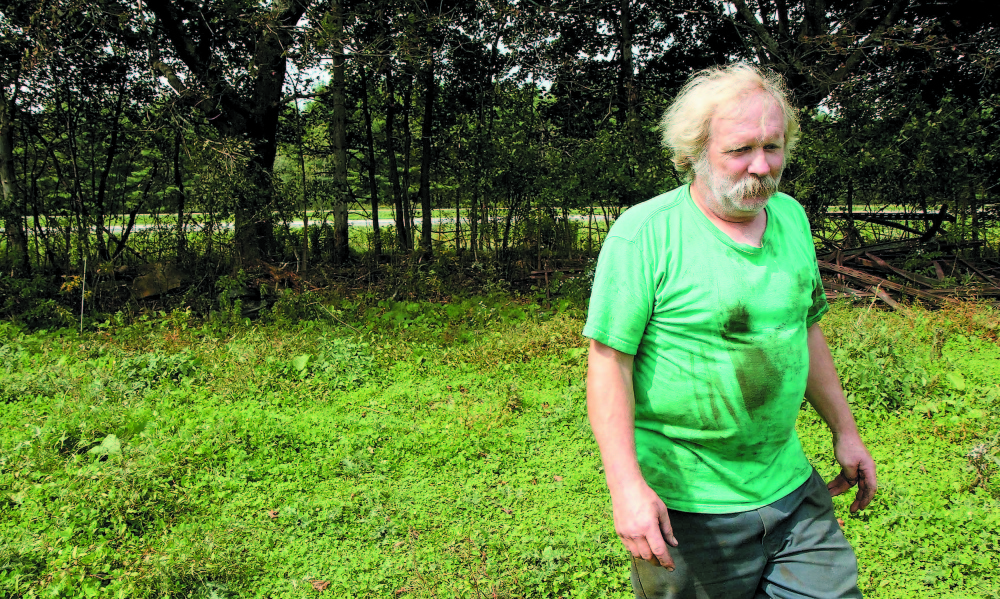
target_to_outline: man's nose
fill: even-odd
[[[770,173],[770,166],[767,160],[766,154],[763,148],[758,148],[753,151],[748,169],[749,173],[759,176],[763,176]]]

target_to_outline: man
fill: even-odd
[[[612,501],[616,531],[632,557],[632,583],[636,597],[729,599],[769,597],[859,597],[856,559],[834,516],[830,497],[858,485],[852,513],[867,506],[876,490],[875,464],[859,435],[818,322],[827,309],[808,222],[799,204],[777,190],[785,160],[798,138],[799,127],[782,82],[775,74],[738,63],[697,73],[686,85],[662,119],[664,142],[673,152],[673,163],[690,183],[630,209],[612,226],[601,252],[584,336],[591,338],[587,393],[589,418],[600,450]],[[841,473],[827,486],[806,460],[793,427],[804,395],[830,428]]]

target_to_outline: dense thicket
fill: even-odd
[[[960,217],[948,234],[993,243],[998,91],[994,71],[999,41],[996,12],[975,2],[760,0],[753,2],[594,0],[404,3],[393,0],[289,0],[281,3],[154,1],[129,6],[108,0],[10,0],[0,3],[0,213],[5,273],[79,272],[85,262],[106,272],[122,264],[177,262],[190,265],[294,262],[299,266],[348,263],[364,252],[376,263],[411,257],[416,264],[442,252],[519,277],[548,264],[590,256],[600,245],[600,233],[623,209],[679,183],[658,140],[656,122],[667,100],[692,71],[738,58],[765,64],[787,76],[802,111],[805,136],[783,184],[819,222],[829,206],[935,212],[945,203]],[[349,209],[378,216],[371,227],[349,227]]]

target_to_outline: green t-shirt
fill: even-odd
[[[670,509],[704,513],[730,513],[754,509],[784,497],[812,474],[793,426],[804,395],[808,370],[807,331],[828,309],[820,278],[808,222],[802,207],[788,195],[775,194],[766,206],[767,221],[761,249],[736,242],[720,230],[697,208],[686,185],[629,209],[614,223],[600,253],[584,335],[627,354],[634,354],[635,434],[639,463],[645,480]]]

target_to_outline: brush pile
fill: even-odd
[[[825,239],[816,252],[828,299],[877,297],[896,310],[901,308],[900,301],[917,299],[926,304],[936,306],[964,299],[1000,297],[1000,260],[972,256],[981,255],[985,241],[950,242],[941,236],[943,223],[956,220],[943,206],[938,214],[888,213],[825,213],[825,217],[841,225],[845,219],[851,223],[849,227],[836,227],[840,231],[855,231],[854,222],[859,221],[885,229],[901,230],[917,236],[848,248],[859,239],[859,235],[843,234],[837,239]],[[910,221],[925,221],[929,224],[924,231],[911,227]]]

